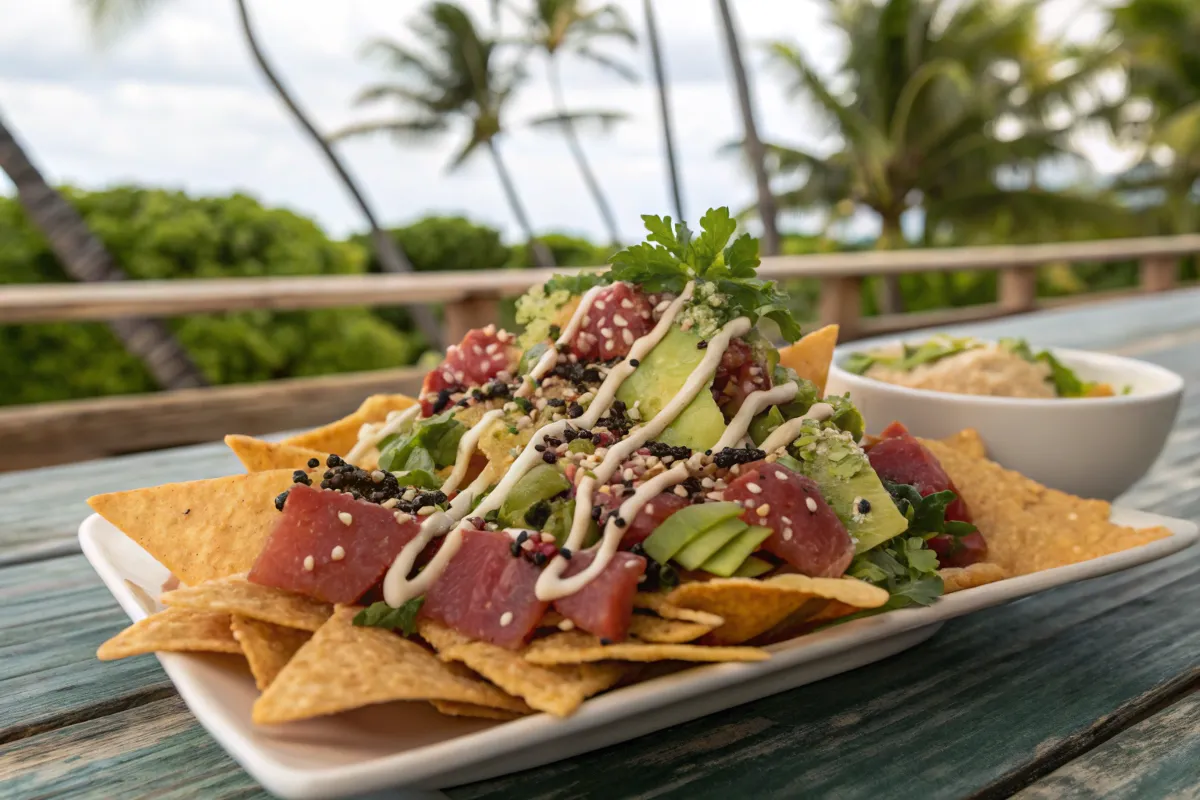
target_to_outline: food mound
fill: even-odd
[[[919,344],[906,343],[871,351],[851,353],[844,366],[847,371],[877,380],[911,388],[959,394],[1027,398],[1072,398],[1113,396],[1114,392],[1110,384],[1084,381],[1049,351],[1034,352],[1024,339],[1005,339],[992,343],[970,338],[958,338],[938,334]]]
[[[982,459],[981,443],[968,432],[945,443],[918,441],[897,422],[866,443],[863,420],[848,397],[822,396],[837,329],[823,329],[803,338],[775,284],[756,278],[757,242],[737,237],[726,208],[706,213],[699,236],[669,219],[645,217],[649,241],[616,253],[607,272],[556,276],[518,302],[519,336],[490,326],[470,332],[425,378],[420,397],[376,396],[348,418],[279,444],[229,437],[250,474],[95,497],[92,507],[151,553],[182,583],[161,597],[166,606],[100,647],[101,659],[154,651],[242,652],[262,692],[252,714],[258,723],[280,723],[392,700],[427,701],[446,714],[507,719],[537,711],[567,716],[590,696],[637,678],[637,662],[757,661],[770,657],[766,646],[849,618],[934,602],[951,591],[1140,544],[1165,534],[1110,526],[1107,505],[1055,493]],[[765,318],[791,344],[779,350],[757,326]],[[1028,542],[1032,514],[1044,535]],[[1022,497],[1019,509],[995,500]]]

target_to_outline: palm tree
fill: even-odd
[[[656,85],[669,179],[673,202],[673,208],[677,218],[681,220],[686,219],[682,201],[681,183],[677,162],[675,145],[669,103],[669,82],[666,76],[659,38],[656,17],[651,0],[643,0],[643,7]]]
[[[354,177],[288,89],[262,50],[245,1],[235,0],[241,30],[248,48],[261,73],[296,122],[318,148],[362,214],[370,229],[370,237],[376,256],[384,271],[397,273],[412,272],[412,267],[394,238],[381,228],[377,216]],[[87,10],[95,31],[102,35],[111,35],[143,17],[151,8],[161,4],[162,0],[78,0]],[[432,348],[438,348],[441,343],[441,331],[434,313],[428,306],[416,305],[407,308],[419,330]]]
[[[762,248],[764,255],[777,255],[780,250],[780,239],[777,224],[776,205],[766,167],[765,151],[757,131],[748,78],[742,57],[737,29],[728,0],[717,0],[718,9],[720,13],[731,67],[733,72],[744,133],[743,144],[746,156],[755,176],[757,199],[757,210],[763,226]]]
[[[577,123],[586,120],[596,120],[608,124],[624,118],[620,112],[604,111],[568,112],[559,66],[559,56],[566,51],[599,65],[630,81],[638,79],[631,68],[593,49],[595,42],[605,39],[617,39],[630,44],[636,43],[636,38],[623,11],[612,3],[589,8],[584,0],[534,0],[532,10],[522,15],[527,32],[519,41],[525,46],[538,48],[544,55],[554,104],[554,114],[535,121],[535,125],[553,125],[561,130],[590,194],[600,213],[611,244],[619,245],[620,236],[613,211],[587,159],[578,135]]]
[[[504,107],[524,76],[516,66],[501,67],[496,60],[497,43],[481,35],[467,12],[451,2],[434,2],[428,6],[411,26],[418,39],[426,44],[430,52],[411,49],[393,41],[378,38],[367,43],[366,54],[380,59],[396,73],[399,81],[371,85],[358,95],[359,105],[394,100],[401,108],[402,116],[365,122],[347,127],[334,135],[339,139],[385,132],[401,139],[428,138],[446,133],[457,119],[470,124],[470,134],[448,165],[451,171],[461,166],[482,147],[488,151],[515,219],[529,242],[538,265],[553,266],[553,257],[544,244],[535,238],[530,221],[498,146]]]
[[[991,234],[998,216],[1010,221],[1011,228],[1030,239],[1046,233],[1054,223],[1084,210],[1113,213],[1112,204],[1046,188],[1047,164],[1086,168],[1067,140],[1073,129],[1077,96],[1091,86],[1095,76],[1112,65],[1114,56],[1109,48],[1072,51],[1038,33],[1036,1],[968,0],[953,5],[933,0],[826,0],[834,23],[846,38],[846,53],[834,76],[821,76],[795,45],[777,40],[768,47],[773,65],[788,78],[790,95],[801,97],[838,142],[833,153],[817,153],[794,146],[767,144],[769,166],[777,176],[799,179],[776,197],[780,209],[824,209],[832,220],[869,208],[882,222],[879,248],[904,246],[901,219],[911,208],[923,211],[925,243]],[[900,310],[895,284],[884,296],[886,310]]]
[[[1180,233],[1194,231],[1200,226],[1200,49],[1200,7],[1189,0],[1134,0],[1113,12],[1112,29],[1120,38],[1127,69],[1129,98],[1112,115],[1119,132],[1145,146],[1144,158],[1117,184],[1140,206],[1147,200],[1159,206],[1158,213],[1149,215],[1159,232]]]
[[[122,280],[127,277],[72,205],[48,183],[13,133],[0,116],[0,168],[15,185],[20,203],[34,225],[42,232],[67,274],[78,281],[95,282]],[[143,361],[158,384],[167,390],[203,386],[205,382],[200,372],[184,349],[160,321],[141,318],[124,318],[110,322],[109,326],[128,351]]]

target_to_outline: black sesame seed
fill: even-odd
[[[548,450],[542,453],[542,458],[544,462],[548,464],[552,464],[556,463],[557,459],[556,454]]]
[[[529,537],[529,533],[527,531],[523,531],[518,534],[518,536],[515,541],[518,546],[524,543]]]
[[[288,491],[284,491],[276,497],[274,503],[277,510],[282,512],[284,510],[284,506],[288,497]]]
[[[517,541],[513,541],[510,545],[510,552],[513,557],[519,557],[521,553],[520,545]]]
[[[532,558],[535,565],[540,566],[544,566],[548,559],[545,553],[539,551],[534,554]]]
[[[566,548],[561,548],[559,553],[564,559],[569,560],[572,558],[572,553],[570,549]]]
[[[593,506],[591,512],[591,516],[593,520],[599,520],[603,510],[600,506]]]
[[[864,514],[869,513],[871,509],[871,505],[870,501],[865,498],[859,499],[858,508],[859,513]]]
[[[563,441],[557,438],[553,437],[546,437],[544,441],[546,442],[547,447],[556,448],[561,445]]]
[[[624,528],[627,524],[626,520],[618,516],[614,521],[618,528]]]
[[[578,403],[572,402],[567,409],[567,414],[569,418],[575,419],[583,415],[584,411],[583,407]]]
[[[607,646],[612,644],[613,643],[611,639],[605,638],[601,638],[600,640],[600,644],[604,646]]]
[[[306,472],[302,470],[295,470],[292,477],[294,484],[301,484],[311,486],[311,480]]]
[[[547,404],[552,407],[562,407],[566,405],[566,401],[561,398],[550,398],[547,400]]]
[[[436,399],[432,407],[432,413],[436,415],[445,409],[450,402],[451,390],[448,388],[443,388],[438,391]]]
[[[708,341],[702,340],[696,344],[697,349],[703,350],[708,347]]]
[[[630,362],[630,365],[636,368],[640,365],[640,363],[638,359],[630,359],[629,364]]]
[[[345,463],[340,457],[334,454],[328,456],[326,462],[327,466],[331,468],[337,467]]]
[[[319,467],[320,463],[319,459],[315,458],[310,458],[307,463],[307,465],[310,469]]]
[[[538,444],[534,446],[535,451],[540,453],[546,450],[546,444]]]

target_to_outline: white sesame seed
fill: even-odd
[[[633,569],[637,568],[641,566],[637,560],[630,560],[625,562],[625,568],[629,569]]]
[[[714,487],[715,483],[712,478],[708,477],[701,478],[701,486],[706,489],[711,489]]]
[[[333,548],[330,556],[333,561],[339,561],[343,559],[345,555],[345,551],[342,546],[338,545]]]
[[[793,529],[789,527],[785,527],[782,532],[782,538],[786,541],[791,540],[793,536]]]
[[[818,510],[818,506],[814,498],[810,497],[806,497],[806,506],[810,512],[814,513]]]
[[[398,498],[389,498],[379,505],[384,508],[389,509],[393,509],[397,506],[398,502]]]
[[[787,516],[781,516],[780,521],[785,525],[792,525],[792,520]]]
[[[383,481],[385,477],[385,473],[381,470],[375,469],[371,474],[372,482],[379,483]]]
[[[402,524],[408,523],[412,519],[412,515],[405,512],[396,512],[394,515],[395,520],[399,523]]]
[[[761,504],[756,510],[756,514],[760,517],[766,517],[770,512],[770,504]]]
[[[500,620],[500,624],[502,627],[506,627],[512,622],[513,618],[512,612],[506,611],[501,615]]]
[[[742,504],[747,508],[754,508],[756,504],[754,500],[750,498],[745,499]]]
[[[605,343],[604,348],[605,350],[610,351],[614,349],[614,343],[611,339],[607,339]]]
[[[353,523],[353,518],[351,514],[343,511],[338,513],[338,518],[344,525],[349,526]]]
[[[762,489],[757,483],[751,482],[747,484],[747,489],[753,494],[762,494]]]
[[[602,300],[596,300],[594,303],[595,308],[603,311],[606,307],[606,303]]]
[[[575,624],[572,620],[566,619],[562,619],[558,624],[558,629],[562,631],[569,631],[575,629]]]
[[[685,487],[681,485],[677,485],[673,490],[674,494],[680,497],[687,497],[688,493]]]
[[[608,327],[603,327],[599,330],[602,336],[607,339],[611,339],[613,336],[613,332],[612,328]]]
[[[634,308],[633,304],[630,299],[626,298],[620,302],[621,308],[628,310]]]
[[[403,493],[402,498],[406,502],[411,502],[415,498],[416,494],[416,489],[410,488]]]
[[[496,353],[498,348],[498,343],[491,343],[486,346],[485,351],[488,355],[492,355]]]
[[[480,356],[484,354],[483,348],[477,344],[473,346],[473,352],[476,356]]]
[[[626,318],[619,314],[615,314],[613,318],[614,324],[618,327],[628,327],[628,322]]]
[[[632,345],[634,338],[633,334],[628,328],[622,330],[622,337],[624,341],[627,345]]]
[[[785,472],[779,471],[775,471],[774,475],[777,479],[782,480],[786,480],[787,476]]]
[[[433,514],[436,510],[434,506],[424,506],[416,511],[418,516],[429,516]]]
[[[312,572],[314,568],[314,561],[313,556],[309,555],[305,557],[303,563],[303,567],[305,571]]]
[[[706,494],[705,497],[710,500],[718,502],[724,501],[724,494],[719,491],[714,491]]]
[[[644,512],[649,515],[653,515],[654,510],[653,504],[647,503],[643,508]]]
[[[626,468],[622,474],[623,479],[629,481],[634,480],[635,474],[632,468]]]
[[[555,541],[555,537],[554,534],[542,532],[540,536],[542,543],[551,543]]]

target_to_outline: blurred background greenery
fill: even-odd
[[[743,158],[758,201],[740,212],[771,254],[1056,241],[1195,232],[1200,201],[1200,1],[1132,0],[1103,8],[1108,31],[1087,45],[1054,37],[1038,26],[1037,3],[1019,0],[824,0],[844,49],[838,69],[823,75],[791,40],[742,44],[735,28],[736,3],[719,0],[745,137],[726,148]],[[379,82],[362,90],[358,101],[387,110],[386,114],[323,136],[305,116],[259,49],[245,0],[236,0],[247,43],[265,75],[357,199],[368,231],[339,241],[311,220],[240,194],[208,198],[133,186],[91,192],[43,185],[15,133],[0,122],[1,164],[21,194],[0,199],[0,285],[93,279],[64,244],[64,224],[46,211],[62,200],[72,205],[123,275],[131,280],[361,273],[371,271],[516,269],[537,265],[584,266],[602,263],[620,242],[600,177],[591,168],[577,128],[620,123],[621,109],[573,109],[557,67],[562,58],[591,59],[625,78],[633,70],[595,47],[602,40],[630,50],[646,44],[657,57],[658,41],[638,42],[622,8],[588,0],[517,0],[494,3],[491,19],[476,19],[456,3],[431,2],[412,15],[421,48],[375,39],[368,48],[383,69]],[[206,383],[225,384],[414,364],[426,348],[423,323],[405,309],[360,309],[210,314],[171,320],[167,326]],[[498,230],[462,217],[427,217],[385,233],[333,148],[341,138],[384,134],[404,145],[467,130],[449,170],[482,153],[492,162],[523,241],[507,243]],[[161,384],[107,325],[97,324],[0,325],[0,405],[152,391]],[[608,243],[536,230],[522,203],[518,176],[509,172],[500,147],[510,131],[504,111],[535,65],[545,67],[555,106],[535,123],[563,134],[581,183],[606,225]],[[864,312],[921,311],[996,301],[994,273],[913,274],[863,287]],[[745,83],[743,47],[764,47],[770,67],[755,79],[781,81],[808,122],[824,127],[837,146],[828,153],[759,138]],[[1137,264],[1047,265],[1038,272],[1038,294],[1047,297],[1136,286]],[[1102,176],[1078,153],[1077,138],[1090,129],[1139,149],[1137,163],[1121,175]],[[130,26],[154,3],[141,0],[79,0],[99,31]],[[801,318],[815,317],[816,282],[797,279],[787,286]],[[877,238],[850,240],[845,222],[867,215],[880,223]],[[672,182],[679,181],[667,118],[662,133]],[[800,211],[811,222],[804,233],[778,227]],[[660,71],[651,90],[665,97],[670,83]],[[1200,277],[1191,261],[1182,266],[1184,281]]]

